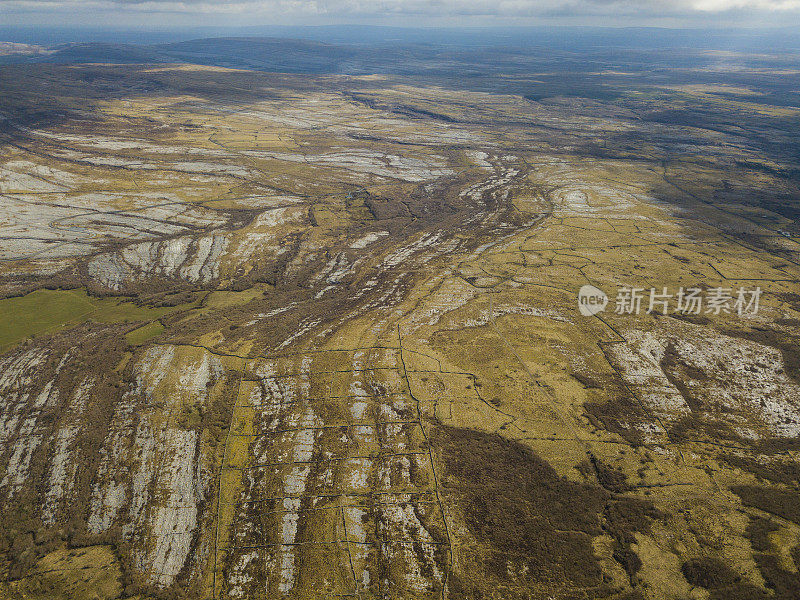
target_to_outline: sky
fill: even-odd
[[[741,27],[800,26],[800,0],[448,0],[94,0],[0,0],[0,26],[71,26],[131,28],[219,26],[365,24],[404,26],[470,26],[551,25],[698,27]]]

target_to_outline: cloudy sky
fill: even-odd
[[[137,26],[157,27],[212,25],[312,25],[346,23],[362,23],[411,26],[454,25],[477,26],[542,24],[620,26],[641,25],[693,27],[737,25],[742,26],[800,26],[800,0],[217,0],[0,0],[0,25],[85,25],[126,27]]]

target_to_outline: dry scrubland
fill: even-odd
[[[0,598],[275,598],[743,600],[800,598],[800,353],[800,232],[789,202],[798,192],[779,160],[742,139],[789,136],[780,126],[798,110],[729,100],[705,86],[636,90],[615,104],[556,98],[548,102],[382,78],[281,76],[203,67],[3,67],[0,112],[0,307]],[[761,287],[766,290],[757,316],[578,315],[575,297],[584,282],[614,292],[619,285]],[[737,123],[723,129],[638,120],[646,111],[678,109],[699,103]]]

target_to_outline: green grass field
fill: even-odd
[[[165,327],[160,323],[156,321],[153,321],[126,334],[126,341],[132,346],[137,346],[142,344],[159,335],[165,331]]]
[[[24,296],[0,300],[0,352],[5,352],[24,339],[52,332],[64,327],[73,326],[89,320],[106,323],[123,322],[152,321],[187,306],[151,308],[136,305],[132,302],[117,298],[93,298],[83,290],[38,290]],[[151,328],[144,332],[148,338],[159,333]],[[134,336],[133,341],[139,340],[140,336]]]

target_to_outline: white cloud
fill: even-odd
[[[737,9],[752,9],[764,11],[779,11],[796,10],[800,9],[800,0],[696,0],[689,3],[693,10],[713,12]]]
[[[62,8],[107,8],[130,9],[144,11],[168,11],[237,12],[248,10],[259,12],[286,12],[328,14],[385,14],[398,13],[456,15],[474,14],[527,15],[562,13],[580,14],[585,13],[662,14],[666,15],[690,12],[723,12],[733,10],[783,11],[800,10],[800,0],[674,0],[668,4],[660,0],[420,0],[224,0],[217,1],[199,0],[0,0],[0,4],[8,9],[43,10]]]

